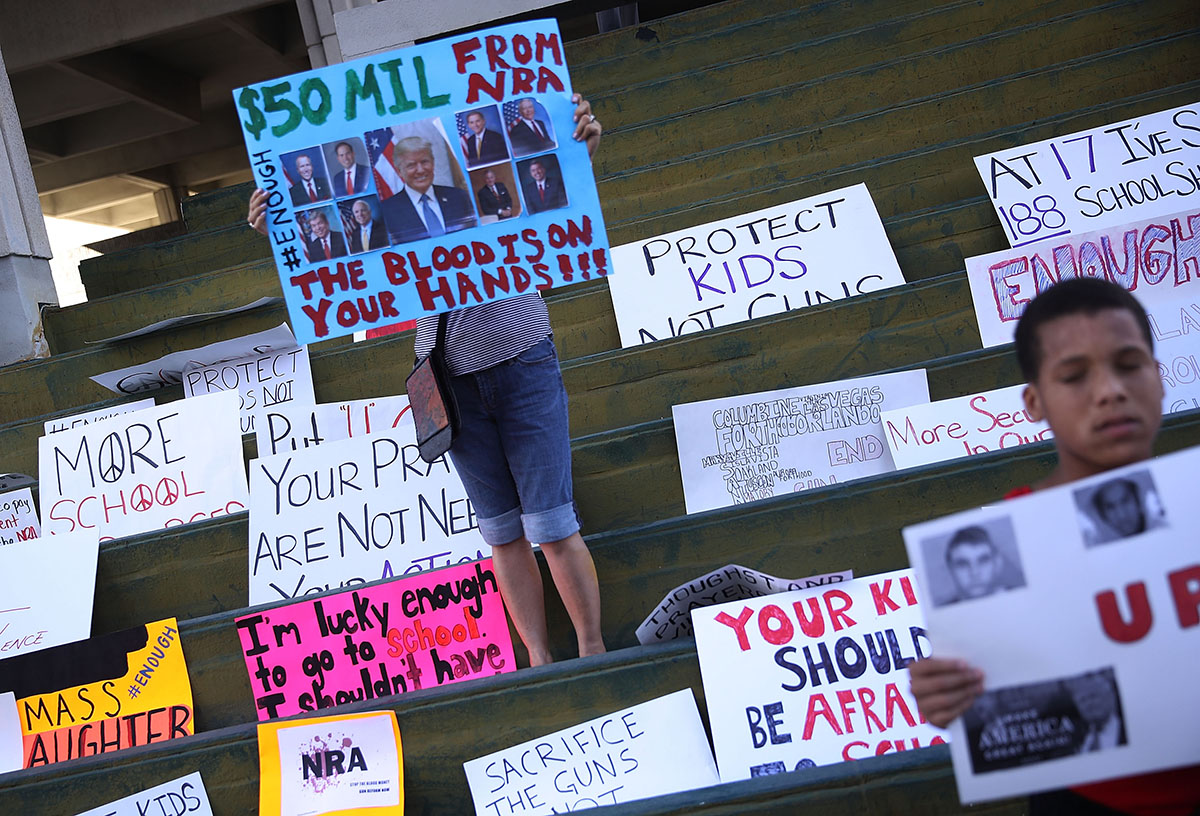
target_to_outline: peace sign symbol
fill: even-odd
[[[140,484],[131,491],[130,504],[133,510],[140,512],[147,510],[153,505],[154,500],[151,488],[144,484]]]
[[[116,434],[108,434],[101,443],[97,457],[97,470],[102,480],[108,483],[115,483],[123,474],[125,463],[124,451]]]
[[[165,507],[173,504],[179,499],[179,489],[177,483],[173,480],[169,478],[163,478],[159,483],[155,493],[155,497],[158,503]]]

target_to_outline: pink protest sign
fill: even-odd
[[[516,668],[508,626],[490,558],[411,576],[375,586],[355,589],[262,611],[237,619],[236,624],[261,720],[284,716],[512,671]]]

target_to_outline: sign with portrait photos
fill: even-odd
[[[267,227],[293,329],[302,344],[605,275],[610,269],[607,240],[586,145],[573,139],[575,107],[562,38],[554,20],[536,20],[468,33],[235,89],[234,95],[256,184],[268,193]]]
[[[1195,682],[1195,657],[1200,646],[1200,559],[1194,535],[1200,516],[1192,487],[1200,458],[1200,449],[1191,449],[994,505],[905,528],[908,556],[928,597],[925,613],[935,656],[964,660],[984,672],[985,688],[969,710],[951,724],[951,750],[961,798],[966,804],[1200,763],[1200,691]]]

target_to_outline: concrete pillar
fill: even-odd
[[[0,316],[0,365],[38,356],[47,356],[48,350],[42,330],[40,310],[43,304],[58,304],[49,261],[52,255],[32,171],[2,54],[0,54]]]

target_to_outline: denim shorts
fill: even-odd
[[[461,428],[449,453],[471,501],[482,536],[489,545],[498,546],[523,537],[538,545],[563,539],[581,529],[573,499],[567,401],[553,339],[549,336],[511,359],[484,370],[451,378],[461,418]]]

